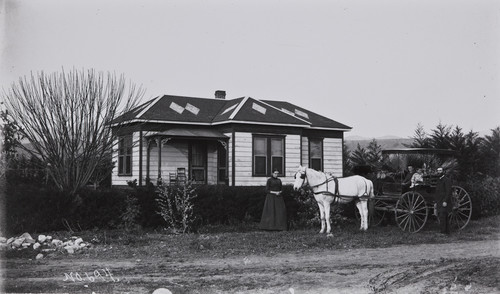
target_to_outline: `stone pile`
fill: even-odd
[[[88,249],[91,245],[89,242],[84,242],[82,238],[76,237],[72,237],[66,240],[62,240],[45,235],[38,235],[37,239],[34,239],[29,233],[25,233],[17,237],[8,238],[0,237],[0,250],[22,250],[31,249],[40,252],[36,257],[36,259],[43,258],[43,253],[48,253],[57,251],[66,252],[69,254],[73,254],[78,251]]]

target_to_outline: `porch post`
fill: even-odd
[[[236,181],[235,172],[236,168],[235,167],[236,162],[235,159],[236,154],[235,149],[235,132],[233,129],[232,134],[232,139],[231,137],[232,143],[232,150],[231,154],[232,158],[232,172],[231,179],[232,177],[232,182],[231,186],[235,186],[235,179]]]
[[[146,175],[147,181],[151,181],[150,174],[150,148],[152,140],[153,139],[148,139],[147,142],[147,166]]]
[[[142,129],[139,133],[139,184],[140,188],[142,186],[143,170],[143,134]]]
[[[159,182],[161,178],[161,148],[162,150],[161,142],[161,138],[157,137],[159,138],[156,138],[156,143],[158,147],[158,174],[157,181]]]

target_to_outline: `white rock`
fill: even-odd
[[[173,293],[169,290],[165,288],[159,288],[155,290],[154,291],[152,294],[171,294]]]
[[[52,236],[49,235],[45,238],[47,238],[47,241],[51,241],[52,240]]]
[[[45,235],[39,235],[38,238],[39,243],[43,243],[47,240],[47,236]]]
[[[19,238],[15,240],[14,240],[11,244],[13,248],[17,248],[21,246],[24,242],[25,238]]]
[[[0,251],[7,249],[9,245],[8,245],[5,243],[0,243]]]
[[[83,242],[78,245],[81,247],[86,247],[87,245],[87,244]]]
[[[7,238],[3,237],[0,237],[0,243],[6,243],[7,242]]]
[[[33,244],[31,243],[24,242],[23,244],[22,242],[22,247],[25,248],[29,247]]]
[[[25,242],[30,243],[34,243],[36,242],[29,233],[23,233],[20,237],[20,238],[24,238],[25,240]]]
[[[39,253],[36,257],[37,260],[41,259],[45,256],[41,253]]]
[[[74,248],[71,246],[67,246],[63,248],[70,254],[74,254]]]
[[[78,245],[83,242],[83,239],[81,238],[79,238],[75,240],[74,243],[76,245]]]
[[[73,246],[74,244],[74,242],[72,241],[67,241],[63,243],[63,246]]]
[[[10,244],[16,240],[14,239],[16,238],[12,237],[7,240],[7,244]]]
[[[41,244],[37,242],[37,244],[36,242],[33,246],[33,249],[36,250],[41,247]]]
[[[52,240],[51,244],[55,246],[62,246],[63,242],[61,240],[55,239],[53,240]]]

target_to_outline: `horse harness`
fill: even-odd
[[[325,173],[325,178],[327,179],[323,182],[319,184],[312,186],[310,186],[311,189],[326,184],[326,191],[312,192],[315,194],[329,194],[329,195],[334,197],[335,198],[334,202],[338,202],[340,197],[341,198],[350,198],[357,197],[355,196],[350,196],[340,195],[339,192],[339,185],[338,178],[334,176],[328,177]],[[332,181],[334,181],[335,185],[335,189],[334,193],[330,192],[328,188],[328,183]],[[365,185],[365,193],[361,196],[357,196],[359,198],[368,196],[368,187],[366,183],[366,181],[364,181]],[[305,180],[306,176],[306,171],[303,172],[305,173],[301,173],[301,178]]]

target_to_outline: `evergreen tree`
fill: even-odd
[[[436,127],[436,129],[431,130],[432,132],[429,139],[431,148],[444,149],[448,149],[452,146],[450,146],[451,140],[450,142],[451,133],[450,135],[451,129],[451,127],[443,124],[440,122]]]
[[[490,176],[495,177],[500,176],[500,127],[495,127],[497,128],[491,130],[491,135],[486,135],[482,141],[481,147],[480,147],[482,159],[484,167],[484,172]]]
[[[359,143],[358,142],[357,147],[351,154],[350,158],[353,165],[353,166],[360,165],[367,165],[368,161],[368,155],[366,149],[361,147]]]
[[[412,144],[403,144],[404,146],[412,148],[428,148],[432,147],[430,145],[429,138],[423,127],[424,126],[419,123],[418,124],[414,134]]]
[[[381,168],[382,162],[382,150],[381,145],[378,144],[376,139],[373,139],[369,144],[367,147],[367,152],[366,156],[367,164],[369,164],[373,168],[377,170]]]
[[[344,140],[343,147],[343,176],[346,176],[351,175],[352,170],[353,166],[351,159],[351,152],[348,147],[345,143],[345,141]]]

